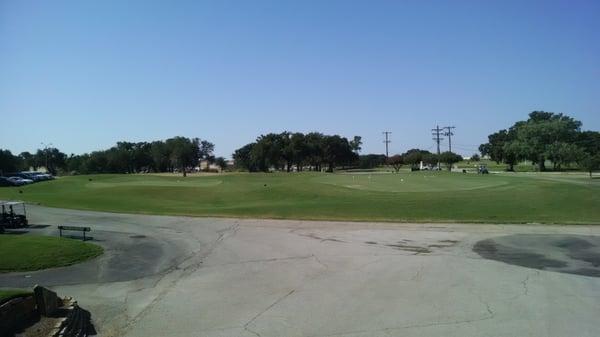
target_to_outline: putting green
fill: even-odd
[[[16,188],[0,188],[0,200],[23,200],[48,206],[116,212],[180,215],[331,220],[376,221],[521,223],[526,222],[555,223],[600,224],[600,179],[588,179],[584,175],[514,174],[494,174],[484,175],[442,172],[413,172],[403,171],[399,173],[368,173],[352,172],[340,174],[305,172],[301,173],[247,173],[197,176],[115,175],[70,176]]]
[[[458,179],[456,175],[446,174],[440,174],[436,172],[418,174],[402,172],[397,174],[388,173],[370,174],[347,174],[329,175],[313,178],[316,182],[338,186],[352,189],[376,191],[387,192],[434,192],[466,190],[493,188],[508,184],[508,179],[491,179],[487,176],[471,174],[466,175]]]

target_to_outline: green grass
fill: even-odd
[[[495,161],[483,159],[479,161],[472,161],[468,160],[462,161],[456,164],[460,169],[464,169],[476,171],[479,165],[482,164],[486,165],[489,170],[496,172],[502,172],[507,171],[508,165],[504,163],[496,163]],[[531,162],[526,161],[515,164],[513,168],[515,172],[534,172],[538,171],[538,166],[531,163]],[[561,168],[562,171],[571,171],[580,170],[574,165],[568,165]],[[551,161],[546,161],[545,165],[547,171],[552,171],[553,167]]]
[[[528,222],[600,224],[600,180],[587,178],[584,174],[505,173],[484,175],[440,172],[403,172],[396,174],[378,172],[331,174],[317,173],[228,174],[198,177],[139,175],[100,175],[63,177],[54,181],[44,182],[19,188],[0,188],[0,199],[17,199],[58,207],[118,212],[204,216],[374,221],[461,222],[518,223]]]
[[[11,299],[18,297],[31,295],[32,293],[31,291],[22,289],[0,289],[0,304],[1,304]]]
[[[93,244],[72,239],[42,236],[15,235],[13,234],[1,234],[0,239],[0,272],[31,271],[43,269],[70,265],[84,261],[102,254],[103,250],[100,246]]]

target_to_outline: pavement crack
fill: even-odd
[[[326,269],[328,270],[329,269],[328,265],[324,263],[314,254],[310,255],[315,259],[315,261]]]
[[[167,280],[167,284],[161,289],[153,300],[136,315],[128,319],[126,324],[122,329],[123,335],[145,316],[158,303],[173,289],[175,284],[185,276],[189,275],[200,268],[204,260],[207,257],[212,254],[216,247],[227,238],[235,234],[239,229],[239,224],[235,222],[235,224],[225,229],[218,231],[219,235],[212,243],[206,253],[198,256],[201,252],[197,250],[192,252],[177,265],[160,274],[160,278],[150,287],[143,287],[146,289],[151,288],[155,288],[173,272],[180,271],[172,280]],[[132,292],[130,290],[127,294],[127,297],[134,292],[141,291],[137,289]],[[190,261],[192,261],[188,266],[180,267]]]
[[[287,293],[279,298],[266,308],[260,312],[251,319],[246,323],[243,326],[245,330],[255,335],[260,337],[259,333],[250,329],[249,326],[254,322],[262,315],[266,312],[291,295],[297,290],[293,289]]]
[[[527,296],[529,292],[529,285],[528,285],[530,280],[533,275],[534,274],[527,274],[527,275],[524,280],[521,281],[522,287],[523,287],[523,291],[522,296]],[[535,272],[535,275],[539,275],[540,273],[539,269],[533,272]]]
[[[289,257],[271,258],[262,259],[248,260],[236,262],[223,263],[219,264],[209,265],[204,266],[203,268],[211,268],[224,266],[235,265],[239,265],[257,263],[264,263],[277,262],[293,260],[297,260],[308,259],[313,258],[313,255],[308,255],[304,256],[293,256]]]
[[[411,278],[411,281],[420,281],[422,280],[422,276],[424,269],[424,264],[422,263],[421,262],[420,266],[415,273]]]
[[[341,336],[349,334],[355,334],[360,333],[364,334],[381,333],[389,334],[394,331],[407,329],[432,327],[437,326],[445,326],[467,324],[488,320],[495,318],[495,313],[492,309],[491,305],[480,296],[477,296],[478,301],[484,306],[486,314],[480,317],[460,320],[448,321],[435,321],[427,323],[417,324],[410,324],[396,327],[392,327],[374,330],[360,330],[339,332],[326,335],[318,335],[322,337],[328,337]],[[315,335],[310,337],[316,337]]]

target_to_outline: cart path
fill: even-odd
[[[600,336],[597,318],[600,314],[600,277],[572,274],[573,269],[594,268],[600,227],[589,226],[397,224],[223,219],[137,215],[79,211],[32,206],[30,211],[33,227],[27,235],[55,234],[57,224],[90,226],[96,243],[103,245],[108,252],[103,257],[80,265],[32,273],[0,274],[0,286],[38,283],[48,285],[62,295],[75,296],[82,306],[91,311],[101,336],[283,336],[463,336],[467,335]],[[564,262],[572,267],[542,265],[551,260]],[[529,242],[526,252],[520,249],[524,242]],[[531,259],[532,254],[542,255],[542,259]],[[579,239],[588,243],[583,250]]]

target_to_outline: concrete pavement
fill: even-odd
[[[33,224],[85,224],[91,226],[98,243],[107,247],[107,255],[82,265],[35,273],[0,275],[0,285],[16,285],[48,280],[59,294],[75,296],[81,305],[92,312],[97,329],[102,336],[391,336],[600,336],[600,277],[595,277],[600,227],[589,226],[396,224],[220,219],[129,215],[31,207]],[[31,230],[51,234],[54,226]],[[524,245],[531,246],[532,251],[522,251]],[[126,260],[128,255],[136,256],[131,262]],[[584,268],[586,273],[570,273]],[[550,259],[555,267],[545,264]],[[555,261],[567,261],[558,266]]]

